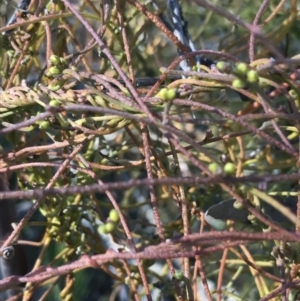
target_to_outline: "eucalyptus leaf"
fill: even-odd
[[[226,220],[232,220],[244,224],[251,224],[248,218],[249,212],[244,208],[238,209],[234,207],[235,199],[228,199],[230,200],[223,201],[208,208],[205,214],[205,218],[206,222],[214,228],[220,230],[226,229]],[[266,215],[272,220],[279,223],[286,223],[288,222],[287,218],[282,215],[282,213],[272,206],[262,203],[262,212]],[[297,198],[290,196],[285,198],[281,197],[276,197],[277,200],[287,207],[294,213],[296,212],[297,204]]]

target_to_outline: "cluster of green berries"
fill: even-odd
[[[173,88],[168,89],[169,88],[165,88],[167,87],[160,89],[158,93],[154,96],[158,98],[159,98],[163,101],[171,101],[176,98],[177,94],[177,89]]]
[[[233,70],[234,76],[235,74],[237,78],[233,80],[232,85],[232,87],[238,89],[242,89],[246,87],[248,82],[249,83],[258,83],[259,81],[259,76],[256,70],[250,69],[249,68],[248,64],[244,63],[237,63],[234,68]],[[225,71],[228,70],[228,64],[225,62],[221,61],[217,63],[217,67],[219,71],[223,72],[227,72]]]
[[[225,166],[224,164],[223,168],[215,162],[213,162],[209,164],[208,169],[214,174],[220,174],[222,173],[226,175],[234,175],[236,171],[236,165],[234,163],[230,162],[225,163]]]
[[[48,130],[51,126],[51,122],[48,120],[40,120],[42,121],[38,121],[37,123],[40,129],[44,130]],[[49,103],[49,106],[57,107],[61,105],[62,104],[61,101],[60,101],[56,99],[51,99]]]
[[[47,218],[48,228],[48,233],[51,238],[60,243],[65,243],[68,247],[76,249],[80,248],[82,252],[88,251],[90,243],[89,238],[86,234],[85,226],[81,222],[83,217],[81,211],[77,207],[69,206],[71,203],[71,198],[67,199],[59,198],[61,199],[54,200],[52,199],[53,204],[49,203],[47,208],[40,207],[40,212]],[[57,201],[61,201],[59,205],[57,205]]]
[[[119,221],[119,216],[118,212],[114,209],[112,209],[111,211],[110,209],[108,220],[106,223],[99,225],[98,230],[99,233],[104,234],[108,234],[113,232],[116,228]]]
[[[56,55],[51,55],[49,60],[51,65],[51,68],[50,66],[46,75],[49,77],[55,76],[57,75],[61,75],[63,70],[67,67],[68,67],[67,63],[64,59],[64,58],[59,57]]]
[[[57,56],[58,55],[51,55],[49,60],[49,64],[51,65],[48,69],[45,74],[49,79],[53,79],[53,81],[48,85],[48,89],[55,92],[56,91],[62,88],[66,80],[59,77],[59,76],[63,74],[64,70],[68,69],[68,65],[65,59]],[[76,71],[76,67],[71,67],[72,69]]]

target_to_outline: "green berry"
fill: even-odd
[[[257,71],[253,70],[249,70],[247,73],[247,80],[251,83],[257,83],[259,81],[259,77]]]
[[[110,233],[114,231],[116,227],[116,224],[112,222],[109,222],[105,224],[105,231],[106,233]]]
[[[61,102],[60,101],[56,99],[52,99],[49,103],[50,106],[57,107],[61,105]]]
[[[51,55],[50,58],[51,63],[55,66],[59,65],[60,63],[60,58],[56,55]]]
[[[159,98],[163,101],[167,101],[168,100],[167,96],[168,92],[168,89],[166,88],[162,88],[156,95],[155,97]]]
[[[227,67],[227,66],[226,62],[222,61],[218,61],[216,66],[218,70],[222,72],[226,71]]]
[[[118,210],[113,209],[111,211],[110,209],[109,216],[110,221],[111,221],[115,223],[117,223],[119,220],[119,215],[117,211]]]
[[[220,169],[220,167],[217,163],[213,162],[208,165],[208,169],[214,174],[215,174],[219,173]]]
[[[177,280],[182,280],[184,277],[184,275],[182,271],[177,270],[176,272],[175,270],[174,278]]]
[[[298,96],[295,90],[292,89],[288,92],[290,96],[294,99],[298,99]]]
[[[55,12],[59,12],[63,11],[65,7],[63,2],[60,1],[56,2],[58,1],[53,2],[55,3]]]
[[[57,75],[61,74],[61,72],[60,68],[57,67],[57,66],[53,66],[48,69],[50,70],[48,70],[51,75]]]
[[[66,60],[64,58],[60,57],[60,64],[64,66],[67,66],[68,65]]]
[[[100,224],[98,227],[98,232],[101,234],[106,234],[107,233],[106,230],[106,225],[104,224]]]
[[[249,214],[248,216],[248,220],[251,222],[253,222],[257,219],[256,218],[253,214]]]
[[[43,121],[41,121],[39,125],[39,128],[42,129],[49,129],[50,127],[50,122],[45,120]]]
[[[236,63],[236,68],[235,70],[237,74],[242,75],[246,75],[248,70],[248,65],[245,63],[238,63],[237,65]]]
[[[242,89],[246,86],[246,82],[244,80],[237,78],[235,79],[234,79],[232,83],[232,87],[238,89]]]
[[[48,89],[54,92],[59,90],[60,88],[61,90],[61,85],[59,84],[52,84],[54,85],[50,84],[48,87]]]
[[[168,89],[167,92],[166,97],[167,95],[167,100],[172,100],[176,98],[177,94],[177,89],[173,88],[172,89]]]
[[[233,207],[240,210],[244,208],[243,204],[241,202],[237,201],[235,201],[233,205]]]
[[[236,168],[235,164],[231,163],[232,162],[228,162],[224,165],[223,170],[226,175],[231,175],[235,174],[236,170]]]

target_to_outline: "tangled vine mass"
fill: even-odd
[[[0,0],[0,142],[0,300],[149,300],[209,300],[300,300],[299,255],[300,231],[300,113],[298,19],[300,15],[297,0],[268,1],[134,0],[71,1],[67,0],[36,1],[22,0],[18,3]]]

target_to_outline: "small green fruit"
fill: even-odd
[[[109,222],[105,224],[105,231],[106,233],[110,233],[114,231],[116,227],[116,224],[112,222]]]
[[[292,89],[288,92],[290,96],[294,99],[298,99],[298,96],[295,90]]]
[[[64,66],[67,66],[68,65],[66,60],[64,58],[60,57],[59,60],[60,60],[60,64]]]
[[[208,165],[208,169],[214,174],[215,174],[219,173],[220,169],[220,166],[215,162],[213,162]]]
[[[175,270],[174,278],[177,280],[182,280],[184,277],[184,275],[182,271],[178,270],[176,272]]]
[[[61,72],[60,68],[57,67],[57,66],[53,66],[48,69],[50,70],[48,70],[51,75],[57,75],[61,74]]]
[[[42,129],[49,129],[50,127],[50,123],[51,122],[47,121],[43,120],[45,121],[41,121],[39,125],[39,128]]]
[[[50,58],[51,63],[55,66],[59,65],[60,63],[60,58],[56,55],[51,55]]]
[[[253,70],[249,70],[247,73],[247,80],[251,83],[257,83],[259,81],[259,77],[257,71]]]
[[[54,85],[50,84],[48,87],[48,89],[54,92],[59,90],[60,88],[61,90],[61,85],[59,84],[52,84]]]
[[[176,98],[177,94],[177,89],[173,88],[172,89],[168,89],[167,91],[167,95],[165,96],[167,96],[167,100],[172,100]]]
[[[243,209],[244,207],[242,203],[238,201],[235,201],[233,205],[233,207],[239,210]]]
[[[222,61],[218,61],[216,66],[218,70],[222,72],[226,71],[227,67],[227,66],[226,62]]]
[[[57,107],[61,105],[61,102],[60,101],[56,99],[52,99],[49,103],[50,106]]]
[[[242,89],[246,86],[246,82],[244,80],[237,78],[235,79],[234,79],[232,83],[232,87],[238,89]]]
[[[167,96],[168,92],[168,89],[166,88],[162,88],[156,95],[155,97],[159,98],[163,101],[167,101],[168,100]]]
[[[101,234],[106,234],[107,233],[106,230],[106,225],[104,224],[100,224],[98,227],[98,232]]]
[[[235,70],[237,74],[242,75],[246,75],[248,70],[248,65],[245,63],[238,63],[237,65],[236,63],[236,68]]]
[[[226,175],[231,175],[235,174],[236,170],[236,166],[232,163],[230,162],[228,162],[224,165],[223,170]]]
[[[248,216],[248,220],[253,223],[256,219],[256,217],[254,215],[250,214]]]
[[[119,215],[117,211],[118,210],[113,209],[111,211],[110,209],[109,216],[110,221],[111,221],[115,223],[117,223],[119,220]]]

